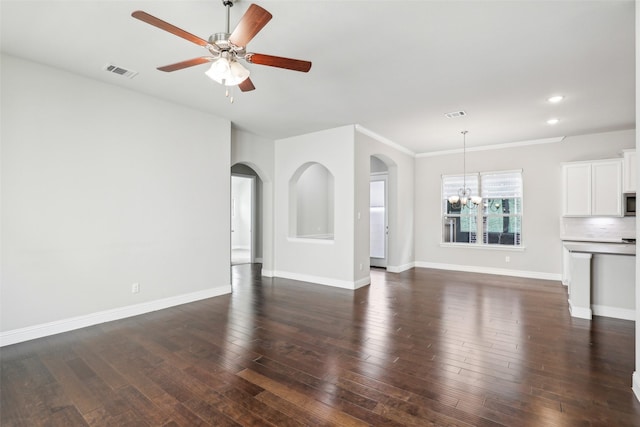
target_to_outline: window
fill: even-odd
[[[443,231],[443,242],[470,243],[476,243],[478,227],[477,214],[478,209],[469,207],[461,204],[451,204],[448,200],[449,197],[458,194],[458,190],[464,186],[470,189],[472,194],[479,194],[479,177],[478,174],[467,175],[465,180],[464,175],[454,176],[442,176],[442,183],[443,207],[444,216]]]
[[[468,174],[464,180],[462,175],[454,176],[442,176],[443,242],[452,243],[460,243],[485,245],[522,246],[522,240],[522,171],[507,171],[503,172],[491,172],[476,174]],[[480,194],[483,202],[477,206],[472,205],[451,204],[448,200],[449,196],[458,195],[458,190],[465,185],[475,195]]]

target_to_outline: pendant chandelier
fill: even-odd
[[[475,207],[482,202],[482,198],[479,196],[473,196],[470,189],[466,185],[466,134],[469,132],[465,130],[461,132],[463,136],[463,186],[458,189],[458,194],[448,198],[449,203],[454,207],[458,208],[459,207],[466,206],[470,209]]]

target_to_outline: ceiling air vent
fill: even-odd
[[[454,112],[447,113],[444,115],[448,118],[455,118],[462,117],[466,116],[466,115],[465,111],[456,111]]]
[[[126,77],[130,79],[134,77],[138,74],[138,72],[130,70],[111,64],[107,64],[104,68],[106,71]]]

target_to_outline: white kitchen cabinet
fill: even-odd
[[[563,216],[587,216],[591,215],[591,198],[592,194],[591,185],[591,163],[568,163],[563,165]]]
[[[637,187],[636,174],[637,166],[636,149],[630,149],[626,150],[623,150],[623,193],[635,193]]]
[[[608,159],[596,161],[565,163],[562,167],[563,189],[563,216],[623,216],[622,203],[622,159]]]
[[[623,216],[622,203],[622,159],[613,159],[611,160],[592,162],[592,210],[591,215],[596,216]]]

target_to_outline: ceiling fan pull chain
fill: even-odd
[[[225,89],[225,97],[229,98],[229,101],[231,104],[234,103],[234,99],[233,92],[234,87],[232,86],[226,86]]]

